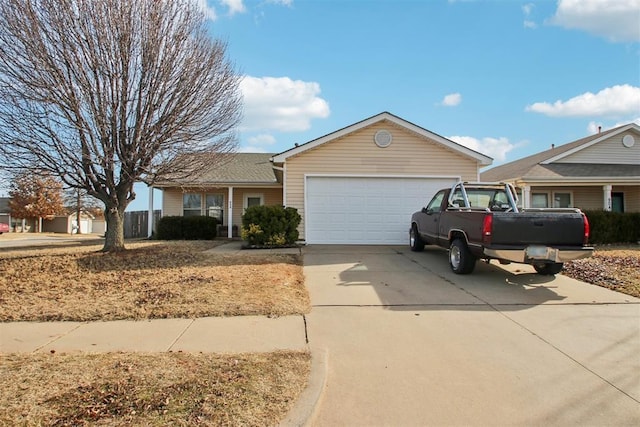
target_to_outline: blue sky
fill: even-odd
[[[494,158],[494,166],[598,132],[598,125],[605,129],[634,121],[640,124],[640,0],[483,1],[463,0],[220,0],[197,0],[207,13],[212,36],[228,42],[228,55],[244,78],[241,85],[244,98],[244,119],[238,132],[240,152],[281,152],[387,110],[400,117]],[[145,194],[141,194],[130,210],[147,209]]]
[[[465,0],[196,0],[206,12],[211,35],[228,42],[228,55],[243,76],[244,118],[238,131],[239,151],[258,152],[281,152],[379,113],[384,110],[494,158],[494,166],[597,132],[598,125],[605,129],[633,121],[640,123],[640,0],[483,1]],[[146,187],[137,185],[138,198],[128,210],[147,210]]]

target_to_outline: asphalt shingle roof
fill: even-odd
[[[585,175],[571,175],[570,172],[582,173],[579,168],[572,169],[561,165],[562,172],[557,168],[558,164],[541,165],[540,163],[579,147],[583,145],[617,131],[624,126],[620,126],[597,134],[591,135],[581,139],[540,152],[524,158],[495,167],[481,173],[481,181],[504,181],[511,180],[522,177],[551,177],[556,176],[560,177],[573,176],[629,176],[627,175],[618,175],[611,165],[581,165],[587,167],[593,172]],[[594,167],[601,169],[602,175],[594,172]],[[627,168],[620,168],[621,164],[615,166],[621,170]],[[613,173],[604,173],[607,169]]]
[[[221,165],[216,165],[209,170],[203,171],[198,178],[198,182],[209,183],[275,183],[277,182],[270,159],[275,154],[271,153],[238,153],[230,156],[230,158]]]

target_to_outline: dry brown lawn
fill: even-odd
[[[0,355],[0,425],[56,426],[99,425],[103,426],[230,425],[262,426],[277,425],[285,416],[306,384],[310,368],[310,355],[306,352],[288,352],[226,355],[173,353],[147,354],[125,354],[119,353],[84,355],[18,354]]]
[[[602,246],[595,249],[593,257],[565,263],[562,274],[580,280],[607,288],[636,297],[640,298],[640,247],[636,246]]]
[[[228,255],[205,253],[218,242],[153,242],[146,241],[128,244],[129,251],[114,254],[97,252],[101,246],[84,246],[65,248],[5,250],[0,253],[0,321],[44,321],[61,320],[74,321],[167,318],[191,318],[209,316],[266,315],[274,316],[307,313],[310,308],[309,296],[304,285],[301,256],[295,255]]]

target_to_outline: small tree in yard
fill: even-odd
[[[136,197],[132,184],[141,181],[151,185],[159,174],[166,181],[192,175],[234,151],[236,142],[233,132],[241,117],[240,77],[226,56],[226,45],[209,37],[206,32],[204,15],[195,0],[1,0],[0,6],[0,168],[45,171],[59,178],[68,188],[81,190],[102,202],[107,226],[104,251],[124,250],[123,220],[126,207]]]
[[[12,216],[23,219],[38,219],[37,223],[38,227],[37,231],[40,232],[40,219],[50,217],[63,212],[62,186],[60,182],[49,176],[41,176],[25,173],[15,176],[11,183],[11,188],[9,192],[10,199],[9,204]]]

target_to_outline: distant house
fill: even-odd
[[[0,198],[0,223],[5,223],[11,225],[11,215],[9,206],[9,202],[10,198],[6,198],[2,197],[4,198]]]
[[[632,123],[592,135],[491,169],[481,173],[481,181],[498,181],[514,183],[522,192],[522,203],[524,207],[576,207],[586,210],[601,210],[621,212],[640,212],[640,126]]]
[[[162,216],[208,215],[217,218],[224,226],[227,235],[231,235],[234,226],[241,227],[241,217],[247,207],[258,205],[281,205],[296,208],[303,219],[299,227],[300,237],[308,243],[372,244],[405,244],[408,240],[408,226],[411,214],[425,206],[436,191],[461,180],[477,181],[481,167],[491,164],[491,158],[387,112],[383,112],[278,154],[238,153],[225,164],[200,173],[196,177],[174,182],[157,182],[153,187],[163,189]]]
[[[94,216],[88,212],[82,211],[80,218],[80,224],[78,228],[77,213],[71,210],[67,210],[64,214],[54,216],[54,217],[43,220],[42,225],[42,232],[58,233],[77,234],[79,229],[81,234],[93,233],[93,224]]]
[[[37,227],[37,220],[32,218],[30,219],[23,219],[17,218],[11,214],[11,210],[9,206],[9,201],[12,199],[5,197],[0,199],[0,222],[9,224],[10,228],[10,232],[27,232],[35,230]]]

